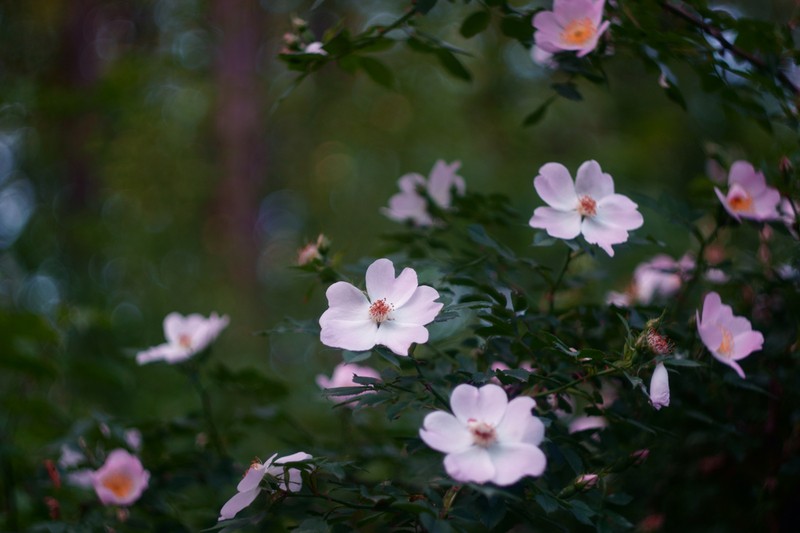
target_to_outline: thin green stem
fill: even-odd
[[[567,254],[562,267],[556,279],[551,286],[551,288],[547,296],[550,315],[554,314],[555,306],[555,295],[564,277],[573,258],[573,253],[571,249],[567,247]]]
[[[418,375],[425,389],[429,391],[442,406],[446,409],[450,408],[448,401],[442,397],[425,377],[421,370],[421,363],[410,354],[409,355],[409,359],[413,362]]]
[[[212,407],[209,394],[203,385],[200,378],[198,369],[191,369],[187,371],[187,375],[195,388],[200,398],[203,412],[209,434],[210,440],[218,455],[222,458],[228,457],[221,438],[213,419]]]
[[[552,394],[555,394],[573,387],[583,382],[592,377],[598,377],[619,372],[619,368],[612,367],[605,370],[589,375],[578,378],[561,386],[531,395],[528,397],[534,398],[545,397]]]

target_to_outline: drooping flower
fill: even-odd
[[[407,355],[411,344],[427,342],[429,334],[424,325],[431,323],[444,305],[435,301],[439,296],[438,292],[430,286],[419,286],[416,271],[406,267],[396,278],[393,262],[386,258],[377,260],[368,267],[366,274],[366,295],[348,282],[336,282],[326,291],[329,307],[320,318],[321,342],[327,346],[356,351],[368,350],[380,343],[399,355]]]
[[[225,503],[220,511],[219,521],[231,519],[239,512],[250,505],[262,490],[261,483],[265,476],[269,475],[276,479],[281,489],[290,492],[298,492],[302,487],[302,478],[299,468],[286,468],[281,465],[309,460],[312,456],[304,452],[299,452],[294,454],[276,459],[277,454],[273,454],[266,462],[262,463],[255,461],[248,469],[243,478],[237,486],[237,493]],[[289,480],[285,479],[286,472]]]
[[[751,324],[746,318],[734,316],[731,307],[722,303],[719,295],[715,292],[710,292],[705,297],[702,310],[702,319],[701,313],[697,312],[697,327],[701,340],[714,357],[719,361],[731,367],[744,379],[745,374],[737,362],[754,352],[761,350],[764,340],[763,335],[758,331],[753,330]]]
[[[728,177],[728,191],[725,195],[715,186],[715,192],[726,211],[738,221],[744,218],[758,221],[773,220],[780,218],[777,208],[780,201],[780,194],[777,189],[767,186],[764,174],[754,169],[753,165],[746,161],[740,161],[733,162]]]
[[[204,350],[220,333],[229,324],[229,318],[225,316],[220,317],[213,312],[208,319],[198,314],[192,314],[185,317],[174,311],[165,317],[163,327],[167,343],[148,349],[137,354],[137,361],[140,365],[155,361],[162,360],[172,364],[181,362]]]
[[[356,376],[380,379],[380,373],[369,367],[352,364],[342,363],[336,366],[330,378],[323,374],[316,375],[316,383],[320,388],[325,389],[342,387],[359,386],[354,380]],[[354,395],[332,397],[335,401],[343,402],[362,394],[373,391],[364,391],[366,392]]]
[[[450,401],[453,414],[442,411],[437,411],[426,415],[419,435],[429,447],[446,454],[444,461],[445,470],[455,481],[482,483],[491,482],[501,486],[511,485],[525,476],[540,476],[546,467],[546,458],[538,446],[544,438],[544,424],[530,412],[536,405],[531,397],[517,397],[509,402],[505,391],[497,385],[489,384],[479,388],[463,383],[454,389]]]
[[[638,205],[625,196],[614,193],[613,178],[608,174],[602,172],[600,165],[591,159],[580,166],[574,183],[566,167],[558,163],[547,163],[539,169],[539,173],[534,180],[534,186],[538,194],[549,205],[536,208],[529,222],[530,227],[545,229],[550,236],[563,239],[572,239],[582,234],[588,243],[598,245],[611,256],[615,255],[612,245],[627,242],[628,232],[643,225],[643,218],[637,209]]]
[[[399,179],[398,184],[401,191],[390,198],[388,208],[382,209],[383,214],[393,220],[402,222],[408,220],[421,227],[430,226],[436,222],[428,210],[427,199],[420,193],[420,189],[424,190],[433,202],[440,208],[446,210],[451,206],[453,189],[457,195],[463,195],[465,191],[465,184],[464,179],[456,173],[461,165],[460,160],[449,164],[442,160],[437,160],[431,172],[428,180],[418,173],[406,174]]]
[[[659,363],[656,367],[651,378],[649,390],[649,395],[651,404],[657,411],[664,407],[669,406],[670,400],[670,394],[668,372],[663,363]]]
[[[122,448],[111,451],[104,464],[91,475],[92,484],[101,502],[105,505],[118,505],[127,506],[139,499],[143,491],[147,488],[150,475],[148,471],[144,469],[140,460]]]
[[[534,40],[536,46],[547,52],[554,53],[565,51],[576,51],[579,58],[596,49],[600,37],[609,26],[609,21],[602,21],[605,0],[554,0],[553,11],[540,11],[534,17],[532,22],[535,29]]]

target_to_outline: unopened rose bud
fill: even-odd
[[[790,175],[793,171],[793,165],[791,161],[787,156],[783,156],[779,163],[779,171],[785,175]]]
[[[667,355],[673,352],[674,344],[667,336],[661,334],[653,328],[647,331],[646,337],[649,350],[656,355]]]
[[[583,474],[576,479],[575,483],[576,487],[580,490],[586,491],[596,486],[599,478],[597,474]]]
[[[645,462],[649,456],[650,450],[645,448],[632,452],[630,456],[633,460],[634,466],[639,466]]]

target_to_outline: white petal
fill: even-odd
[[[244,492],[239,492],[226,502],[220,511],[220,515],[217,521],[232,519],[239,512],[250,505],[260,493],[261,489],[257,487],[257,488]]]
[[[262,464],[256,464],[249,468],[242,479],[237,486],[237,490],[240,492],[249,491],[259,486],[266,473],[266,467]]]
[[[335,310],[333,314],[339,319],[351,318],[359,322],[363,318],[368,317],[369,302],[366,296],[354,286],[349,283],[340,281],[333,284],[326,290],[326,296],[330,307],[329,311]]]
[[[501,487],[515,483],[524,476],[540,476],[546,468],[546,457],[538,447],[527,443],[503,443],[489,449],[491,459],[495,469],[495,476],[490,480]]]
[[[412,296],[418,287],[418,278],[415,270],[411,268],[404,268],[400,275],[395,279],[390,292],[387,296],[387,300],[396,308],[402,307]]]
[[[443,411],[437,411],[427,415],[423,422],[423,426],[420,430],[420,437],[428,446],[438,451],[446,453],[455,453],[464,451],[474,443],[471,434],[464,424],[452,415]]]
[[[426,328],[420,325],[407,324],[403,324],[392,321],[387,321],[382,323],[380,327],[376,329],[374,340],[375,344],[380,344],[385,346],[392,350],[395,354],[407,356],[410,347],[412,343],[422,344],[428,341],[429,334]]]
[[[379,329],[376,323],[368,318],[358,322],[354,321],[348,321],[328,318],[325,312],[320,319],[321,330],[320,335],[321,342],[327,346],[355,351],[362,351],[370,349],[378,342],[377,340]]]
[[[670,393],[668,372],[663,363],[659,363],[654,370],[650,383],[649,395],[651,403],[656,410],[660,410],[661,407],[669,406],[670,400]]]
[[[462,178],[456,174],[461,165],[460,160],[449,164],[442,160],[438,160],[435,164],[431,172],[428,182],[428,193],[437,205],[445,209],[451,206],[451,189],[455,188],[457,193],[463,194],[465,186]]]
[[[504,416],[502,420],[496,428],[498,438],[502,443],[521,442],[527,433],[530,420],[534,418],[531,411],[536,405],[534,400],[529,397],[517,397],[509,402],[505,410]],[[538,444],[537,441],[531,444]]]
[[[455,388],[450,399],[451,407],[456,417],[465,425],[471,420],[476,420],[496,427],[504,416],[508,403],[507,395],[501,387],[493,384],[485,385],[479,389],[470,385],[462,384]]]
[[[439,298],[439,292],[428,286],[419,286],[415,290],[411,297],[400,307],[395,310],[392,314],[393,320],[399,324],[420,325],[425,325],[433,321],[436,316],[442,308],[444,304],[433,301]]]
[[[486,449],[477,446],[473,446],[465,451],[446,455],[444,462],[445,469],[450,476],[457,481],[466,482],[484,483],[491,480],[495,474],[495,468]]]
[[[184,317],[180,314],[176,312],[172,312],[166,316],[163,322],[163,328],[165,337],[171,344],[178,344],[180,336],[184,329]]]
[[[614,186],[613,179],[608,173],[603,173],[599,164],[594,159],[583,163],[579,168],[577,172],[575,184],[575,191],[578,197],[587,195],[598,202],[608,196],[614,194]]]
[[[534,186],[538,194],[548,205],[561,211],[565,211],[574,210],[578,202],[578,198],[575,191],[575,186],[568,170],[562,165],[558,163],[548,163],[539,168],[539,173],[534,180]]]
[[[572,239],[578,236],[581,230],[581,215],[575,210],[567,211],[563,211],[549,207],[538,207],[529,221],[530,227],[545,229],[550,236],[563,239]]]
[[[641,214],[638,210],[637,204],[624,195],[612,194],[602,199],[597,202],[597,214],[595,218],[606,225],[619,227],[629,231],[643,226],[643,218]]]
[[[395,280],[395,271],[393,263],[388,259],[382,258],[375,261],[367,268],[366,275],[366,287],[370,302],[386,298],[392,291]]]

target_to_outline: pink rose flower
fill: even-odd
[[[434,225],[435,221],[428,211],[427,199],[418,191],[423,188],[432,201],[439,207],[445,210],[451,206],[453,190],[457,195],[463,195],[465,191],[465,183],[463,178],[456,173],[461,165],[460,160],[449,164],[442,160],[438,160],[435,164],[427,181],[423,176],[417,173],[412,173],[402,176],[398,182],[401,192],[392,196],[389,201],[389,207],[382,209],[383,214],[393,220],[402,222],[408,220],[421,227]]]
[[[531,397],[518,397],[509,402],[505,391],[497,385],[489,384],[479,388],[463,384],[454,389],[450,401],[453,414],[442,411],[437,411],[426,415],[419,435],[429,447],[446,454],[444,461],[445,470],[455,481],[482,483],[491,482],[501,486],[511,485],[525,476],[540,476],[546,467],[546,458],[538,446],[544,438],[544,424],[530,412],[536,405]]]
[[[143,491],[147,488],[150,475],[148,471],[144,469],[139,459],[123,449],[115,449],[108,456],[103,466],[91,474],[92,484],[101,502],[105,505],[116,505],[127,506],[139,499]]]
[[[369,367],[352,364],[341,363],[334,368],[333,375],[329,378],[325,375],[321,374],[316,377],[316,382],[319,387],[323,389],[356,386],[360,385],[353,380],[355,376],[375,378],[380,379],[379,372]],[[335,400],[343,402],[353,398],[361,394],[331,397]],[[365,391],[366,394],[373,391]]]
[[[610,25],[608,21],[603,22],[602,18],[605,0],[554,0],[553,11],[541,11],[536,14],[533,19],[535,46],[547,52],[554,53],[565,51],[577,51],[577,56],[582,57],[596,48],[600,37]]]
[[[752,330],[751,324],[746,318],[734,316],[731,307],[722,303],[719,295],[715,292],[710,292],[705,297],[701,314],[697,312],[697,328],[702,341],[707,348],[716,359],[733,368],[744,380],[745,374],[737,361],[745,358],[755,351],[761,350],[764,340],[763,335],[758,331]]]
[[[738,221],[744,218],[758,221],[773,220],[780,218],[777,208],[780,201],[780,193],[774,188],[767,186],[765,177],[762,172],[756,171],[750,163],[745,161],[735,161],[731,167],[728,177],[728,191],[726,196],[715,186],[715,192],[726,211]]]
[[[220,317],[213,312],[208,319],[198,314],[192,314],[185,317],[174,311],[165,317],[163,325],[165,336],[168,342],[141,352],[137,353],[137,361],[140,365],[155,361],[162,360],[172,364],[181,362],[204,350],[220,333],[229,324],[229,318],[225,316]]]
[[[407,355],[411,344],[427,342],[429,334],[424,325],[431,323],[444,305],[434,301],[440,296],[436,290],[428,286],[418,286],[417,272],[407,267],[396,277],[393,263],[387,259],[378,259],[369,266],[366,273],[366,295],[350,283],[338,282],[330,286],[326,293],[329,307],[319,319],[321,330],[321,342],[327,346],[356,351],[368,350],[380,343],[399,355]]]
[[[614,193],[613,179],[609,174],[603,173],[597,161],[589,160],[580,165],[574,184],[567,168],[558,163],[548,163],[541,167],[534,181],[535,190],[549,206],[536,208],[529,222],[530,227],[545,229],[550,236],[563,239],[573,239],[582,234],[588,243],[598,245],[613,258],[614,252],[611,245],[627,242],[628,232],[642,226],[643,218],[637,209],[638,205],[625,196]]]
[[[220,511],[219,521],[232,519],[239,512],[250,505],[262,490],[261,483],[265,476],[269,475],[277,480],[281,489],[290,492],[298,492],[302,487],[302,479],[300,470],[296,468],[288,468],[288,480],[284,479],[286,468],[281,465],[288,463],[301,462],[312,458],[312,456],[304,452],[300,452],[275,459],[278,454],[273,454],[265,463],[253,462],[237,486],[237,493],[225,503]]]

